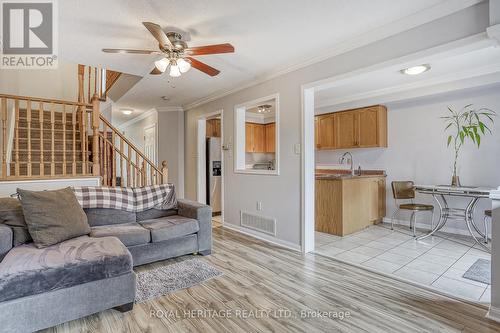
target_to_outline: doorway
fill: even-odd
[[[212,206],[213,222],[214,226],[220,226],[223,224],[224,172],[224,156],[222,147],[223,143],[223,112],[220,110],[200,117],[197,122],[197,201]]]

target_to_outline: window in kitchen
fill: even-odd
[[[235,172],[239,173],[262,174],[279,175],[279,94],[274,95],[269,96],[244,103],[236,106],[235,111]]]

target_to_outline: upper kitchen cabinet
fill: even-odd
[[[358,144],[357,129],[356,123],[358,118],[356,112],[340,112],[334,114],[335,118],[336,127],[335,128],[336,144],[335,148],[340,149],[357,147]]]
[[[328,150],[335,149],[336,145],[335,144],[335,119],[334,114],[326,114],[328,115],[323,115],[316,117],[315,121],[316,133],[316,148],[319,150]]]
[[[275,153],[276,147],[276,124],[274,123],[270,123],[265,125],[265,151],[268,153]]]
[[[381,147],[387,147],[387,110],[385,106],[378,105],[369,107],[343,111],[316,116],[315,123],[316,134],[315,138],[316,142],[316,149],[323,150]]]
[[[363,148],[376,147],[387,147],[387,110],[385,106],[378,105],[376,106],[360,109],[355,111],[356,115],[355,128],[357,128],[357,147]]]
[[[221,119],[217,118],[212,118],[214,119],[207,119],[206,124],[206,137],[221,137]]]

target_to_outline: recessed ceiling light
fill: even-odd
[[[431,69],[431,66],[428,64],[423,64],[421,65],[415,66],[404,69],[401,70],[401,73],[408,75],[416,75],[421,74]]]
[[[122,114],[127,115],[129,115],[133,113],[133,110],[129,109],[121,109]]]

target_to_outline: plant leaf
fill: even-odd
[[[477,146],[479,148],[480,146],[481,138],[479,134],[477,133],[475,134]]]
[[[483,135],[484,133],[485,135],[485,126],[483,122],[479,121],[479,127]]]
[[[447,143],[448,148],[452,140],[452,135],[449,135],[447,142]]]

